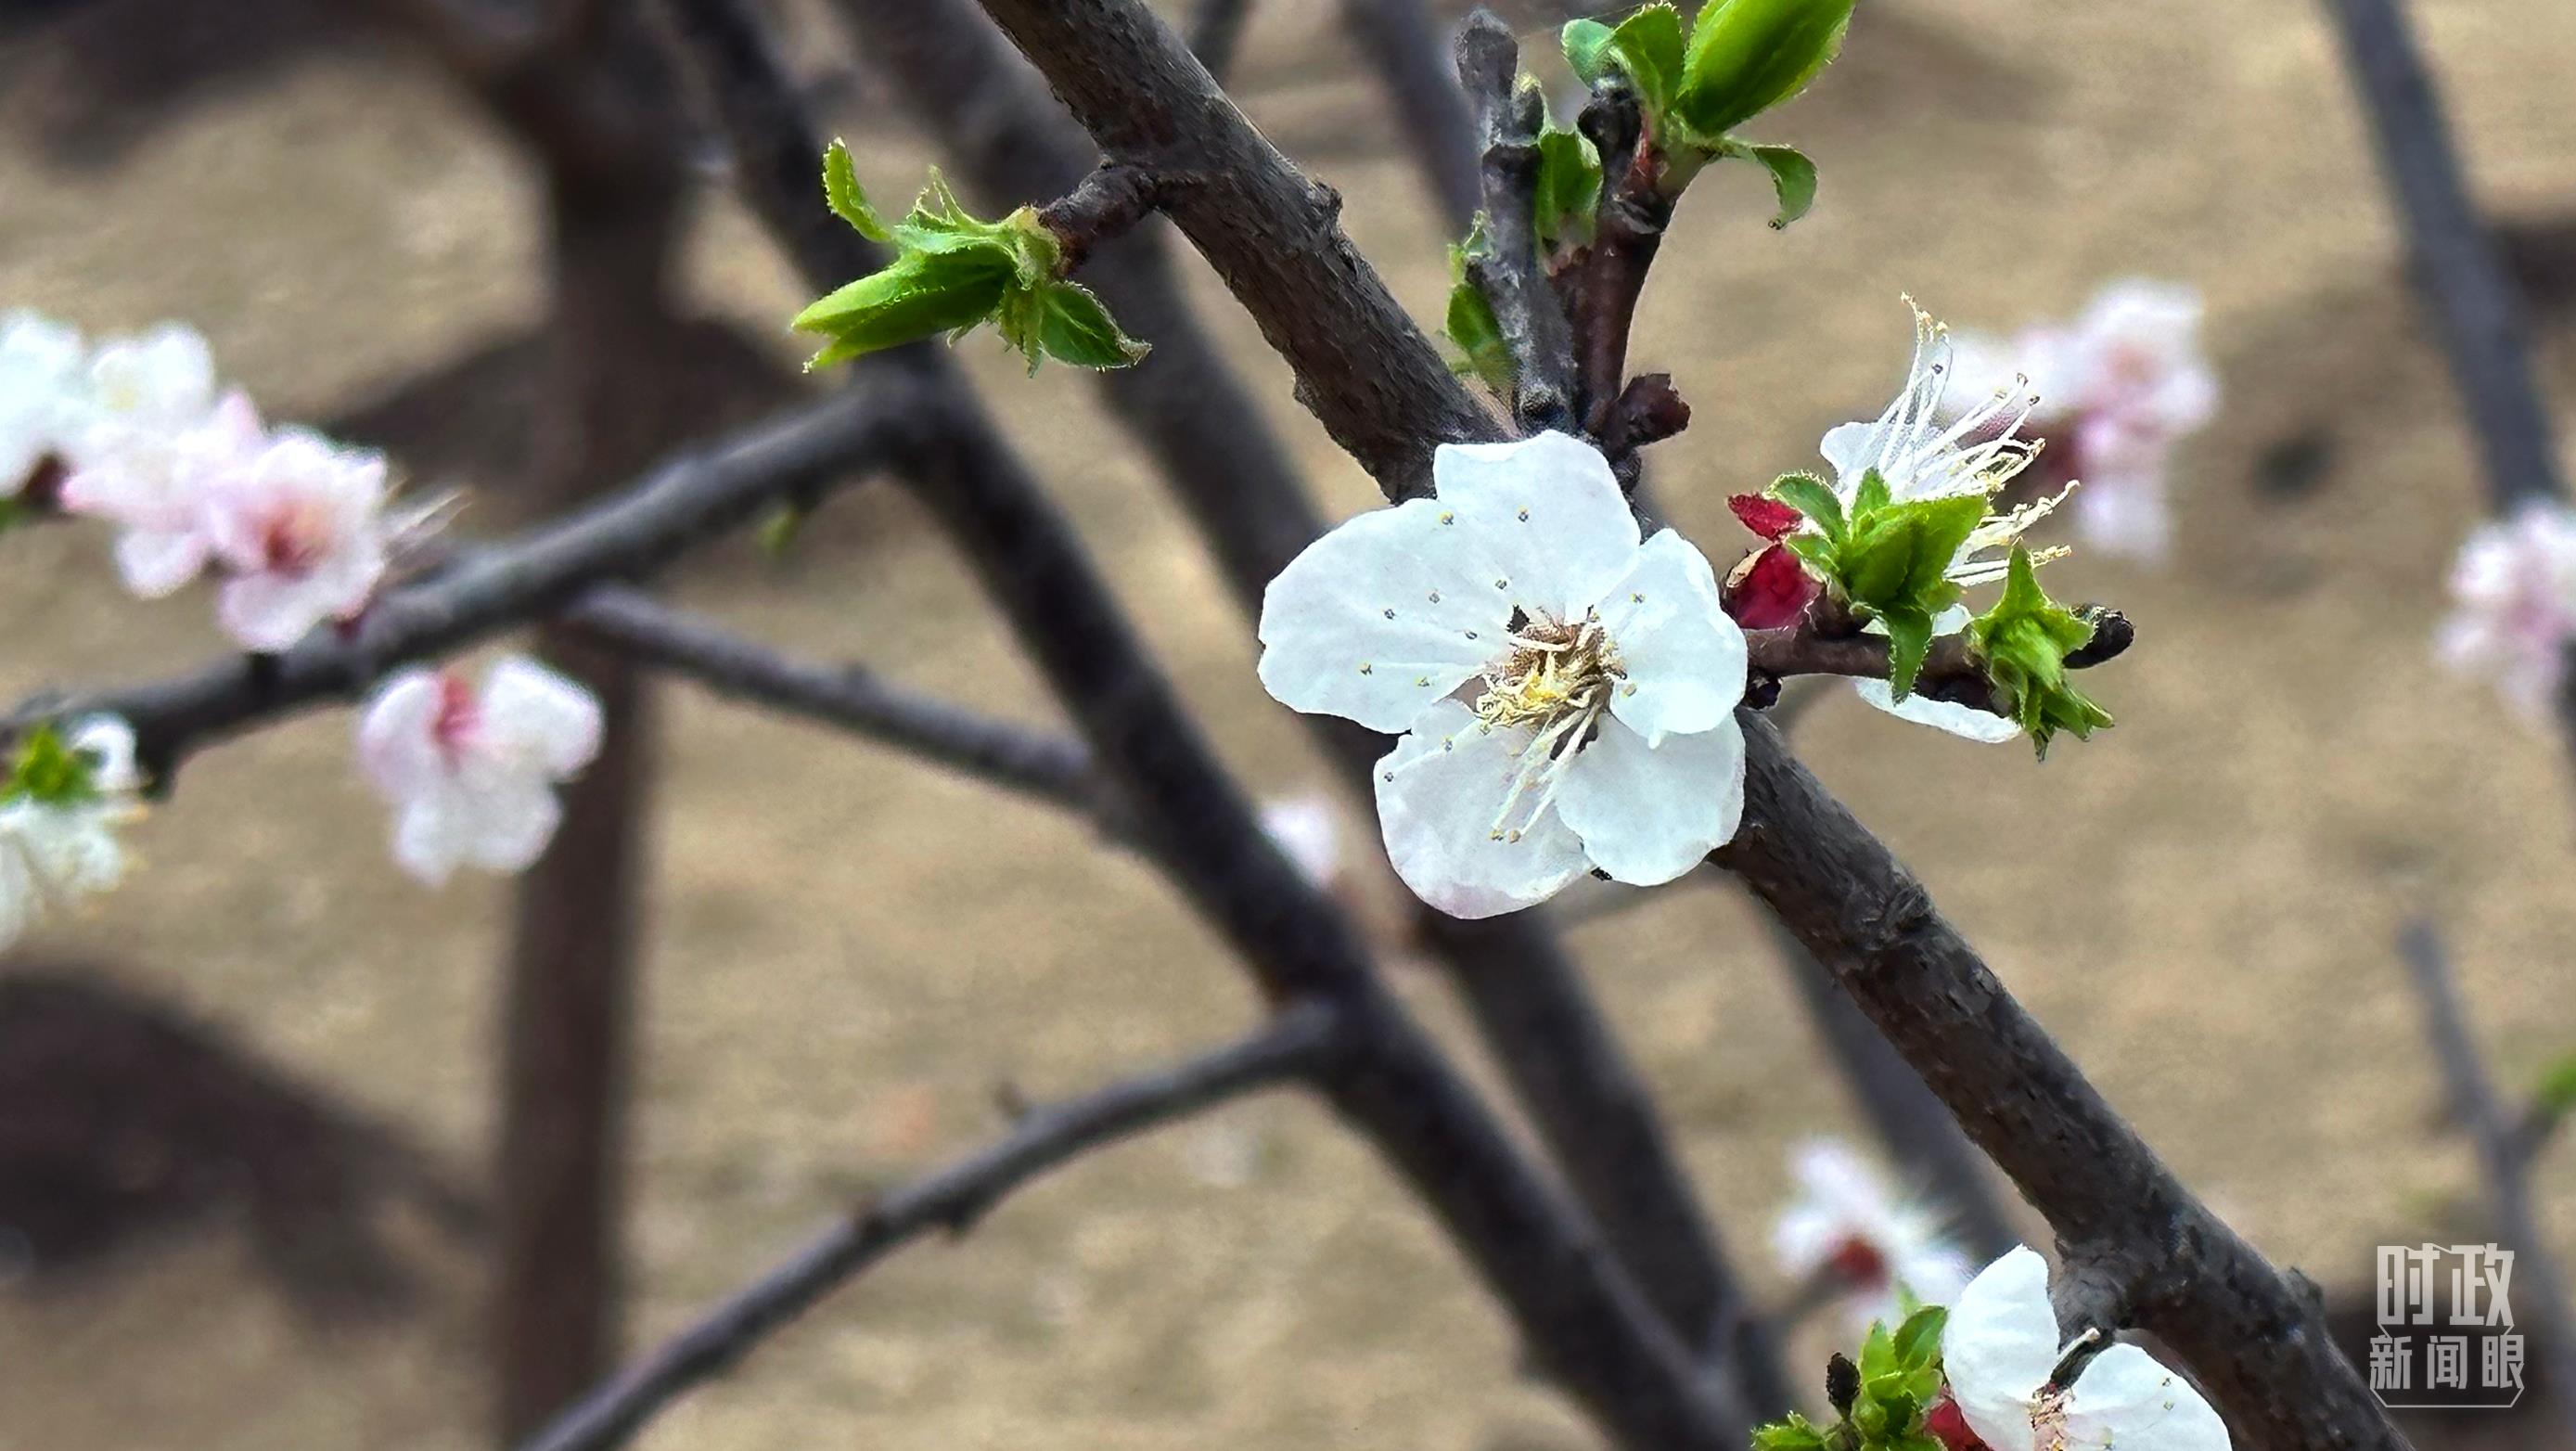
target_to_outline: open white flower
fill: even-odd
[[[75,783],[54,782],[59,794],[39,795],[14,782],[0,796],[0,949],[11,944],[48,911],[68,909],[83,898],[112,890],[122,878],[127,860],[116,831],[140,814],[134,736],[127,723],[112,717],[94,717],[72,726],[62,742],[82,764]]]
[[[381,454],[339,446],[316,434],[290,428],[279,433],[250,461],[209,475],[200,504],[208,546],[228,575],[218,598],[218,616],[227,631],[251,650],[283,651],[323,621],[353,618],[368,602],[385,571],[387,555],[384,514],[388,474]]]
[[[2229,1451],[2230,1437],[2221,1419],[2193,1386],[2136,1346],[2116,1343],[2092,1358],[2068,1384],[2057,1383],[2058,1368],[2078,1346],[2063,1345],[2047,1291],[2047,1262],[2027,1247],[2018,1247],[1976,1275],[1950,1306],[1941,1349],[1952,1398],[1976,1436],[1996,1451]]]
[[[1262,683],[1295,709],[1342,716],[1402,737],[1375,773],[1383,833],[1395,870],[1424,901],[1461,918],[1490,916],[1541,902],[1592,866],[1633,885],[1672,881],[1734,834],[1743,805],[1744,744],[1733,714],[1745,687],[1746,647],[1701,553],[1668,529],[1645,541],[1607,463],[1589,444],[1547,432],[1513,444],[1441,446],[1433,462],[1436,496],[1351,519],[1309,547],[1268,586],[1260,626]]]
[[[1947,1303],[1967,1285],[1972,1267],[1964,1253],[1944,1235],[1939,1216],[1920,1203],[1896,1194],[1884,1176],[1845,1143],[1820,1139],[1800,1144],[1792,1154],[1791,1169],[1800,1193],[1780,1214],[1773,1227],[1773,1249],[1784,1271],[1800,1280],[1821,1281],[1836,1292],[1859,1330],[1878,1319],[1894,1326],[1901,1318],[1898,1293],[1900,1285],[1923,1303]]]
[[[1947,404],[1960,380],[1953,341],[1944,325],[1915,307],[1915,347],[1906,382],[1876,421],[1842,423],[1824,434],[1819,451],[1836,472],[1832,487],[1848,510],[1868,474],[1877,472],[1894,502],[1968,495],[1993,498],[2028,467],[2040,446],[2020,434],[2039,402],[2027,379],[2017,376],[1972,394],[1974,401],[1958,407]],[[2004,578],[2014,544],[2065,498],[2064,491],[1989,517],[1958,550],[1945,576],[1964,587],[1995,583]],[[1916,694],[1898,702],[1886,680],[1855,680],[1855,692],[1877,709],[1975,741],[2000,744],[2022,734],[2016,722],[1989,712]],[[1956,606],[1935,618],[1934,637],[1957,633],[1973,616]],[[2067,552],[2059,548],[2032,551],[2034,562],[2044,563]]]
[[[524,870],[540,856],[561,820],[555,788],[596,757],[603,729],[599,703],[586,689],[560,674],[525,658],[508,657],[491,666],[479,688],[457,670],[404,669],[388,679],[365,708],[357,734],[361,765],[380,794],[396,808],[392,850],[401,866],[428,885],[441,885],[460,864],[504,873]]]
[[[2457,672],[2488,677],[2519,712],[2534,722],[2548,721],[2564,682],[2571,639],[2576,639],[2576,511],[2553,501],[2528,504],[2507,520],[2484,523],[2465,540],[2449,577],[2454,609],[2437,636],[2437,657]]]
[[[122,527],[114,552],[120,575],[129,590],[144,598],[161,598],[184,586],[204,569],[212,552],[204,505],[220,476],[255,463],[266,449],[267,435],[248,397],[234,392],[191,426],[161,436],[130,435],[124,448],[89,450],[85,461],[63,482],[62,503],[70,512],[111,521]]]
[[[0,500],[17,496],[45,459],[61,456],[84,416],[87,392],[82,366],[85,354],[78,332],[33,312],[20,311],[0,316]]]

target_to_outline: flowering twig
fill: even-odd
[[[1716,1237],[1647,1086],[1561,943],[1534,917],[1466,923],[1424,906],[1413,924],[1467,1003],[1496,1060],[1574,1191],[1676,1332],[1697,1342],[1722,1323],[1736,1326],[1730,1370],[1756,1405],[1787,1406],[1787,1388]],[[1324,528],[1288,451],[1183,296],[1162,239],[1141,230],[1094,256],[1083,277],[1155,343],[1156,354],[1142,367],[1093,374],[1114,415],[1154,459],[1247,615],[1258,611],[1265,585]],[[1091,147],[972,0],[842,0],[841,9],[894,95],[934,134],[947,138],[958,175],[994,202],[1060,192],[1091,163]],[[1381,736],[1327,717],[1305,717],[1354,782],[1364,782],[1386,746]]]
[[[1518,47],[1509,30],[1489,13],[1479,9],[1468,21],[1456,40],[1457,74],[1474,110],[1480,140],[1483,219],[1491,245],[1468,255],[1466,277],[1488,301],[1512,363],[1512,409],[1522,431],[1570,427],[1574,408],[1573,339],[1561,304],[1544,276],[1535,231],[1535,193],[1540,173],[1539,135],[1546,119],[1543,92],[1518,86]]]
[[[276,657],[232,657],[186,675],[130,688],[42,695],[0,718],[0,733],[14,735],[41,721],[94,713],[116,714],[134,725],[139,760],[161,785],[190,752],[219,738],[323,702],[352,699],[394,665],[449,652],[543,615],[596,584],[648,575],[691,547],[785,499],[814,496],[863,472],[937,425],[938,413],[920,391],[896,376],[875,389],[830,399],[682,454],[625,491],[543,525],[513,542],[468,556],[442,575],[386,594],[348,631],[324,630]]]
[[[1310,1074],[1329,1052],[1338,1025],[1330,1010],[1311,1004],[1280,1016],[1250,1036],[1163,1070],[1123,1080],[1074,1099],[1029,1111],[999,1140],[916,1180],[873,1198],[762,1276],[620,1371],[525,1443],[520,1451],[601,1451],[626,1443],[659,1411],[691,1389],[726,1372],[763,1340],[900,1247],[930,1233],[963,1234],[1012,1191],[1054,1168],[1135,1134]]]
[[[2515,1279],[2517,1302],[2533,1320],[2546,1381],[2551,1387],[2576,1386],[2576,1315],[2571,1315],[2565,1285],[2533,1205],[2528,1159],[2514,1121],[2499,1100],[2469,1026],[2439,930],[2428,920],[2418,919],[2402,929],[2399,942],[2449,1094],[2463,1116],[2476,1147],[2496,1234],[2516,1252]],[[2562,1415],[2576,1419],[2576,1400],[2555,1396]]]
[[[2404,1444],[2351,1367],[2322,1336],[2312,1302],[2192,1198],[1947,926],[1896,859],[1790,758],[1767,724],[1746,712],[1749,770],[1745,827],[1716,859],[1741,874],[1840,981],[2056,1227],[2062,1243],[2126,1291],[2140,1319],[2185,1353],[2247,1436],[2285,1447],[2396,1447]],[[1358,455],[1392,499],[1414,492],[1429,452],[1461,416],[1464,393],[1335,229],[1322,237],[1293,173],[1209,92],[1204,73],[1168,60],[1178,46],[1136,0],[985,0],[985,4],[1113,156],[1141,149],[1178,171],[1214,151],[1239,168],[1227,200],[1251,211],[1223,221],[1174,213],[1264,329],[1298,370],[1303,398],[1338,439],[1365,438]],[[1317,297],[1303,271],[1250,255],[1309,235],[1312,256],[1333,258],[1359,275]],[[1391,436],[1380,425],[1402,419],[1416,426]]]
[[[881,678],[862,666],[829,667],[797,661],[633,589],[613,587],[590,592],[563,613],[562,619],[635,659],[678,673],[724,696],[750,700],[897,748],[986,782],[1072,810],[1116,838],[1133,833],[1132,825],[1094,768],[1089,750],[1074,738],[983,715]]]
[[[1866,679],[1886,679],[1891,648],[1885,636],[1819,628],[1804,620],[1799,625],[1745,632],[1751,671],[1779,680],[1802,675],[1835,675]],[[1955,634],[1937,638],[1928,650],[1914,689],[1921,695],[1998,712],[1994,688],[1982,663],[1974,658],[1965,635]],[[2091,610],[2086,613],[2096,627],[2095,641],[2066,658],[2069,668],[2088,668],[2117,657],[2134,642],[2134,626],[2117,611]]]

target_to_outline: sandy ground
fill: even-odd
[[[2410,912],[2440,915],[2500,1073],[2521,1083],[2576,1041],[2570,790],[2558,748],[2428,662],[2444,561],[2480,507],[2460,422],[2399,272],[2377,182],[2315,7],[2211,0],[2034,9],[2000,0],[1875,0],[1840,66],[1772,127],[1823,165],[1818,213],[1774,236],[1753,174],[1703,182],[1658,272],[1636,357],[1676,374],[1698,423],[1654,458],[1681,521],[1721,557],[1741,546],[1721,496],[1807,462],[1824,425],[1877,407],[1902,365],[1905,290],[1960,324],[2018,325],[2131,270],[2190,280],[2207,292],[2228,410],[2187,455],[2178,559],[2161,574],[2080,558],[2060,580],[2130,611],[2142,645],[2096,684],[2122,725],[2048,762],[1906,730],[1837,699],[1801,728],[1807,759],[1920,870],[1945,908],[2187,1178],[2267,1250],[2336,1285],[2364,1280],[2381,1237],[2412,1238],[2470,1183],[2466,1150],[2432,1130],[2433,1079],[2390,942]],[[1064,1092],[1241,1027],[1255,1008],[1213,941],[1149,875],[1072,825],[965,783],[672,688],[640,1073],[634,1333],[662,1333],[863,1193],[991,1131],[995,1083]],[[1518,1381],[1505,1327],[1396,1183],[1309,1104],[1273,1099],[1105,1155],[1015,1200],[965,1243],[906,1254],[659,1425],[649,1448],[1584,1445],[1563,1406]],[[0,297],[108,328],[186,316],[277,415],[320,418],[533,313],[529,185],[481,124],[430,78],[373,60],[315,58],[250,91],[215,94],[108,173],[65,172],[0,136]],[[498,886],[423,891],[393,869],[335,713],[208,754],[140,837],[150,865],[99,915],[55,927],[23,954],[91,957],[415,1134],[470,1172],[487,1138]],[[410,1314],[357,1324],[298,1315],[220,1227],[148,1247],[92,1277],[0,1295],[0,1447],[218,1451],[347,1445],[440,1451],[479,1443],[472,1256],[403,1227],[429,1286]],[[1581,928],[1574,939],[1665,1101],[1703,1190],[1756,1267],[1789,1140],[1853,1123],[1740,901],[1702,885]],[[907,505],[874,490],[835,504],[804,552],[780,568],[733,544],[684,574],[680,594],[764,636],[1042,719],[1049,709],[1007,639]],[[980,340],[962,352],[1064,494],[1172,673],[1263,791],[1322,779],[1293,721],[1255,688],[1247,632],[1159,495],[1067,371],[1027,382]],[[1350,198],[1345,219],[1409,304],[1430,317],[1444,280],[1435,222],[1323,3],[1274,0],[1247,43],[1248,108]],[[2576,9],[2548,0],[2422,3],[2486,196],[2528,211],[2576,201]],[[65,528],[0,542],[0,692],[177,666],[217,647],[201,600],[142,607],[116,594],[97,534]],[[708,302],[766,332],[798,299],[746,222],[711,212],[691,264]],[[1205,278],[1210,303],[1338,511],[1370,498]],[[2322,441],[2327,467],[2303,493],[2264,489],[2262,459],[2293,439]],[[846,118],[893,190],[924,155],[873,117]],[[2544,1179],[2558,1247],[2576,1251],[2569,1157]],[[2576,397],[2576,342],[2545,340],[2554,396]],[[1411,988],[1442,1025],[1455,1015],[1418,973]]]

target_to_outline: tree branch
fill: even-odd
[[[2537,1341],[2545,1375],[2551,1388],[2576,1387],[2576,1315],[2571,1315],[2565,1284],[2533,1205],[2528,1156],[2522,1150],[2516,1124],[2497,1097],[2468,1024],[2448,958],[2435,926],[2419,919],[2402,930],[2399,946],[2424,1015],[2425,1030],[2438,1059],[2450,1095],[2464,1116],[2476,1146],[2496,1235],[2517,1251],[2515,1282],[2526,1315],[2536,1307]],[[2562,1419],[2576,1426],[2576,1399],[2561,1391],[2553,1396]]]
[[[754,702],[908,752],[977,779],[1087,816],[1113,838],[1133,833],[1127,814],[1095,770],[1089,750],[1076,739],[986,716],[885,680],[861,666],[828,667],[798,662],[635,590],[611,587],[586,594],[563,614],[566,622],[637,660],[684,675],[720,695]]]
[[[1312,1073],[1329,1052],[1336,1025],[1330,1009],[1311,1005],[1284,1014],[1253,1035],[1175,1065],[1028,1113],[995,1143],[872,1200],[590,1393],[521,1447],[521,1451],[602,1451],[627,1443],[653,1416],[683,1394],[729,1370],[760,1343],[901,1246],[933,1232],[962,1235],[1007,1195],[1045,1172],[1142,1132]]]
[[[1071,192],[1039,209],[1038,219],[1055,236],[1063,252],[1063,264],[1067,273],[1079,267],[1098,243],[1125,234],[1153,212],[1158,184],[1153,177],[1139,169],[1111,164],[1090,172]]]
[[[189,753],[217,739],[319,703],[353,699],[396,664],[446,653],[542,616],[596,584],[647,576],[693,546],[786,499],[811,499],[887,459],[942,425],[935,403],[918,384],[894,375],[872,389],[805,406],[711,444],[685,451],[624,490],[501,544],[472,552],[442,575],[386,593],[351,629],[319,631],[281,656],[228,658],[187,675],[139,686],[38,697],[0,719],[0,731],[12,735],[40,721],[90,713],[116,714],[134,725],[140,757],[162,784]]]
[[[1557,296],[1545,279],[1535,227],[1535,194],[1540,162],[1538,138],[1545,122],[1544,92],[1518,86],[1518,44],[1500,21],[1481,9],[1472,15],[1456,39],[1457,73],[1474,112],[1480,141],[1482,200],[1491,252],[1468,259],[1467,276],[1488,300],[1512,360],[1514,417],[1523,431],[1570,428],[1574,423],[1573,337]]]

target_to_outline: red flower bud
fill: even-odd
[[[1722,591],[1723,607],[1741,628],[1749,630],[1779,628],[1795,623],[1820,590],[1819,582],[1808,573],[1803,563],[1784,546],[1775,544],[1748,557],[1729,574]]]

